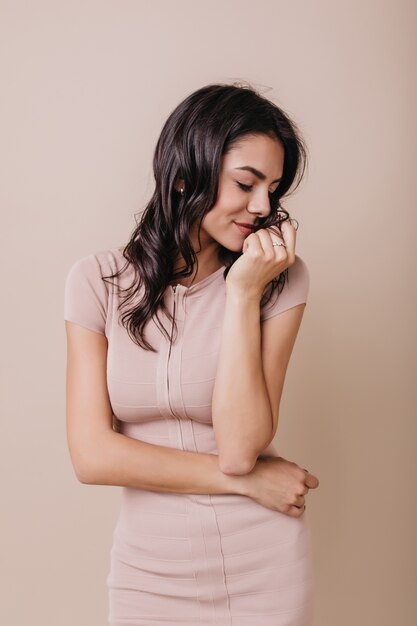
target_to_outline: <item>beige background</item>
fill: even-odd
[[[287,376],[277,439],[280,453],[316,474],[322,484],[306,498],[314,540],[316,603],[316,626],[414,626],[416,618],[416,249],[416,87],[415,78],[416,4],[405,0],[305,1],[75,1],[1,2],[1,138],[2,398],[1,622],[10,626],[101,626],[107,624],[106,578],[113,527],[118,513],[120,488],[82,485],[74,476],[66,445],[64,402],[65,370],[65,337],[63,315],[63,286],[68,267],[80,256],[125,243],[134,227],[134,213],[142,209],[152,189],[151,157],[159,132],[169,113],[188,93],[210,82],[250,81],[295,117],[310,148],[310,167],[300,189],[285,204],[300,223],[296,247],[311,269],[311,295]]]

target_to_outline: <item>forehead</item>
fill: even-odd
[[[269,176],[280,176],[284,159],[284,150],[282,144],[277,138],[273,138],[266,135],[250,135],[244,137],[231,146],[230,151],[224,156],[223,163],[224,168],[232,168],[244,165],[250,165],[264,172]]]

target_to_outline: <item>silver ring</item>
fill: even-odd
[[[286,244],[282,242],[273,242],[273,244],[271,245],[276,246],[282,246],[286,247]]]

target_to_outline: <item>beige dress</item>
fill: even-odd
[[[122,486],[122,503],[114,533],[107,579],[110,626],[312,626],[312,554],[307,512],[297,519],[264,507],[247,496],[230,494],[189,494],[156,492]],[[146,336],[158,352],[145,351],[132,341],[119,320],[117,290],[100,279],[123,266],[125,261],[119,248],[113,248],[80,258],[70,267],[65,284],[65,318],[106,336],[108,341],[107,384],[113,413],[120,420],[121,432],[130,437],[154,444],[190,451],[218,454],[211,417],[211,405],[226,297],[223,267],[192,286],[167,286],[165,298],[170,311],[174,313],[178,328],[177,341],[167,341],[152,320],[146,327]],[[304,261],[298,256],[289,270],[289,281],[280,295],[260,311],[262,320],[308,300],[309,272]],[[118,280],[122,286],[130,285],[134,271],[130,268]],[[263,450],[263,455],[279,455],[274,444]],[[171,328],[168,319],[160,312],[165,328]]]

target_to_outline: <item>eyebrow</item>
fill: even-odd
[[[260,180],[264,180],[266,179],[266,175],[255,168],[251,166],[247,165],[248,166],[244,166],[235,168],[236,169],[245,170],[249,171],[259,178]],[[273,183],[281,181],[282,177],[271,182]]]

